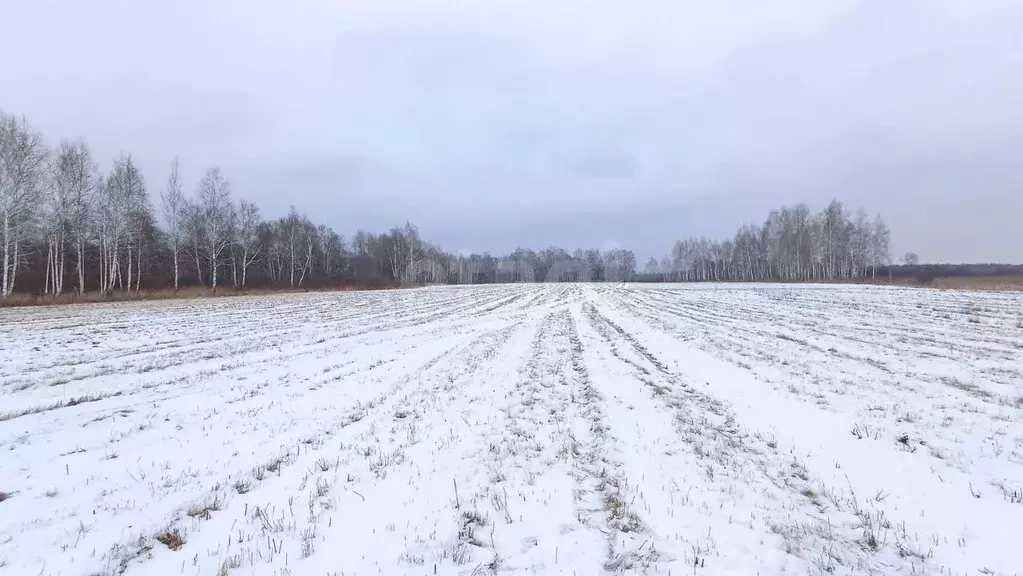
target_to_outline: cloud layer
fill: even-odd
[[[414,219],[425,234],[451,249],[506,251],[518,246],[632,246],[642,257],[662,254],[678,236],[728,234],[744,221],[759,220],[776,204],[805,200],[818,208],[833,197],[887,215],[897,251],[917,250],[925,260],[1023,261],[1023,240],[1016,224],[1023,209],[1023,169],[1017,159],[1023,147],[1023,4],[1012,0],[798,1],[520,1],[386,0],[378,2],[294,1],[142,2],[33,0],[4,6],[5,32],[0,41],[6,68],[0,76],[0,108],[24,114],[50,138],[85,136],[100,158],[133,152],[156,190],[161,187],[171,155],[180,153],[193,182],[207,164],[220,163],[238,193],[258,202],[271,217],[293,204],[345,233]]]

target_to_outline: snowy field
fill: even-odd
[[[649,573],[683,575],[866,574],[1023,575],[1023,295],[841,286],[732,285],[712,286],[513,285],[0,310],[0,575],[433,575]]]

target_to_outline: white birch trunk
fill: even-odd
[[[4,216],[3,236],[4,248],[3,260],[2,281],[0,281],[0,296],[7,298],[11,291],[12,283],[9,276],[10,272],[11,227],[10,222],[10,217],[9,213],[5,211]]]
[[[140,288],[141,280],[142,252],[142,241],[141,232],[140,232],[136,262],[137,264],[135,292],[139,292]]]
[[[246,283],[247,260],[248,254],[247,246],[243,252],[241,275],[241,286],[244,290]]]
[[[174,283],[174,289],[176,292],[179,288],[179,264],[178,245],[176,241],[173,244],[173,251]]]
[[[47,239],[47,259],[45,268],[44,287],[44,295],[50,295],[50,280],[53,269],[53,239],[51,235]]]
[[[84,295],[84,241],[80,239],[76,241],[77,262],[78,282],[78,289],[79,295]]]
[[[126,248],[127,256],[127,291],[130,293],[132,289],[133,272],[132,261],[132,245],[129,243]]]

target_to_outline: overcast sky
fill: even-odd
[[[816,210],[833,198],[883,214],[892,228],[895,252],[917,251],[925,261],[1023,261],[1023,3],[1019,0],[746,0],[172,0],[0,0],[0,109],[25,115],[51,141],[83,135],[104,164],[123,151],[135,155],[155,193],[163,186],[171,156],[180,153],[191,187],[208,164],[220,164],[238,195],[257,201],[267,218],[282,215],[290,204],[347,235],[359,228],[380,232],[409,218],[426,236],[450,250],[506,252],[516,247],[632,247],[641,258],[664,254],[676,238],[692,235],[724,236],[782,203],[807,202]]]

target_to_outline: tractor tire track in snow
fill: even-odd
[[[397,532],[400,524],[404,534],[420,540],[424,545],[437,544],[439,533],[424,529],[443,525],[429,514],[413,528],[406,508],[388,506],[388,496],[422,484],[427,463],[437,458],[436,450],[448,450],[454,442],[451,429],[434,424],[464,390],[465,383],[485,375],[489,361],[494,360],[519,328],[509,326],[484,332],[464,344],[430,359],[414,372],[369,400],[341,413],[341,420],[328,429],[308,434],[298,445],[287,447],[248,474],[218,482],[213,492],[193,506],[203,509],[206,502],[218,502],[216,509],[195,518],[186,509],[178,524],[170,526],[199,549],[206,547],[210,565],[217,570],[244,569],[247,573],[276,574],[294,558],[304,560],[307,567],[317,565],[317,553],[328,541],[351,541],[368,529],[383,534]],[[426,559],[398,546],[389,553],[366,558],[365,570],[389,572],[404,563],[418,564]],[[412,494],[407,504],[412,508],[423,495]]]
[[[775,523],[771,530],[784,537],[785,549],[810,558],[813,570],[822,572],[883,573],[898,570],[921,573],[954,573],[952,566],[965,566],[963,552],[987,565],[1010,544],[997,527],[1006,525],[1022,488],[1006,476],[1008,469],[994,461],[995,457],[1023,464],[1023,431],[1011,416],[995,415],[986,429],[983,418],[969,415],[983,410],[967,406],[964,414],[970,426],[957,426],[941,405],[928,415],[926,387],[918,381],[892,405],[890,388],[870,390],[878,384],[862,379],[837,387],[822,411],[799,398],[799,389],[817,387],[819,383],[793,372],[786,388],[766,385],[759,374],[776,368],[770,364],[756,364],[756,369],[726,367],[691,349],[708,346],[700,337],[694,338],[690,330],[723,331],[746,336],[757,331],[756,327],[706,325],[697,327],[659,322],[651,309],[637,313],[635,305],[641,298],[621,290],[598,302],[606,318],[615,317],[609,332],[641,331],[643,343],[636,337],[630,338],[642,349],[635,356],[649,355],[671,372],[700,374],[700,379],[688,388],[742,406],[740,421],[754,430],[753,445],[783,446],[794,457],[790,473],[784,476],[777,466],[767,466],[765,476],[795,488],[821,512],[796,522]],[[1015,435],[1017,442],[1015,452],[997,448],[992,454],[962,449],[967,440]],[[927,461],[932,456],[942,463],[956,452],[941,448],[944,428],[954,432],[958,455],[970,454],[970,460],[942,469]],[[971,486],[992,484],[996,498],[979,504],[980,493]],[[978,547],[954,536],[966,529],[984,544]],[[893,428],[920,430],[906,435],[873,423],[885,417]],[[845,397],[855,394],[868,400],[856,414],[856,404]],[[743,290],[695,290],[716,297]],[[757,339],[746,339],[747,347],[759,347]],[[888,470],[900,470],[902,474],[889,475]],[[945,502],[935,509],[933,502]]]
[[[665,442],[664,460],[676,460],[676,464],[662,463],[661,475],[643,491],[654,501],[659,490],[665,511],[662,535],[675,527],[680,518],[692,526],[706,525],[706,532],[692,528],[676,534],[676,542],[660,542],[660,548],[684,556],[686,562],[704,568],[722,556],[733,560],[715,569],[730,573],[743,567],[733,559],[752,560],[758,570],[767,571],[787,562],[779,554],[781,549],[803,560],[810,571],[832,573],[839,565],[868,571],[899,566],[910,570],[911,564],[891,555],[875,557],[863,550],[870,548],[863,534],[864,519],[853,516],[826,504],[818,492],[820,483],[812,478],[797,456],[780,454],[772,440],[743,431],[725,403],[699,391],[648,350],[638,339],[588,303],[581,309],[591,327],[614,359],[632,373],[632,379],[623,375],[622,381],[637,380],[648,390],[645,395],[630,394],[630,399],[641,414],[667,416],[673,423],[677,440]],[[649,441],[658,429],[650,420],[636,421],[637,442]],[[628,422],[630,418],[625,413],[612,422]],[[651,461],[653,454],[637,462]],[[684,541],[690,549],[677,546]],[[614,370],[605,363],[605,371]],[[671,478],[670,488],[664,481]]]
[[[656,564],[662,557],[655,544],[651,544],[646,523],[635,507],[636,488],[628,480],[626,466],[620,461],[622,451],[616,438],[611,435],[612,427],[605,408],[606,399],[591,382],[574,316],[565,311],[563,318],[567,328],[572,369],[570,383],[576,415],[571,438],[571,454],[574,478],[581,487],[576,488],[575,497],[580,523],[597,528],[605,536],[607,553],[603,567],[605,571],[618,572],[648,568]]]

